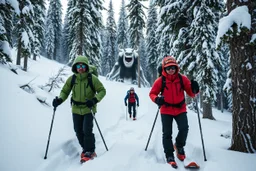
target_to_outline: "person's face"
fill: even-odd
[[[76,68],[78,73],[84,73],[86,71],[87,67],[86,65],[82,63],[78,63],[77,65],[76,63]]]
[[[167,66],[169,67],[165,67],[165,70],[167,74],[171,75],[175,74],[175,73],[177,69],[177,67],[175,66]]]
[[[134,90],[130,90],[131,93],[134,93]]]

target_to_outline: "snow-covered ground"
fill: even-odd
[[[99,156],[93,160],[81,165],[79,161],[81,149],[75,136],[73,129],[72,117],[69,99],[57,108],[52,131],[47,159],[44,160],[45,153],[53,111],[52,106],[42,105],[36,98],[44,99],[51,105],[52,99],[59,94],[60,89],[56,89],[50,93],[38,88],[47,82],[49,77],[55,74],[63,65],[42,57],[37,61],[29,61],[28,73],[17,68],[18,76],[10,71],[7,66],[0,65],[0,77],[1,79],[0,90],[1,99],[0,104],[0,171],[67,171],[92,170],[99,171],[103,170],[108,171],[154,171],[158,170],[165,171],[174,169],[165,162],[162,144],[162,138],[160,116],[158,118],[147,151],[145,151],[146,144],[158,109],[156,105],[150,100],[148,95],[150,88],[140,88],[134,87],[140,99],[140,106],[138,109],[138,118],[136,121],[126,120],[126,108],[124,105],[124,99],[126,92],[132,85],[121,83],[106,81],[105,77],[99,77],[103,83],[107,91],[105,98],[98,104],[98,110],[96,117],[109,151],[106,150],[98,130],[95,123],[94,130],[96,137],[96,152]],[[222,137],[221,134],[229,136],[232,129],[231,117],[231,113],[226,112],[222,113],[214,108],[213,114],[217,121],[205,119],[201,119],[207,161],[204,161],[201,139],[199,128],[197,115],[194,111],[188,110],[189,128],[189,134],[185,149],[187,156],[196,160],[201,166],[200,170],[211,171],[255,171],[256,154],[249,154],[231,151],[227,150],[230,145],[231,139]],[[29,82],[33,80],[30,84],[34,89],[34,93],[29,93],[18,87]],[[178,166],[178,170],[186,170],[181,163],[177,160]],[[174,123],[174,137],[177,133],[177,127]],[[71,74],[69,67],[67,73]]]

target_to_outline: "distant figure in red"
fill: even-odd
[[[125,105],[126,107],[127,105],[127,98],[128,100],[128,111],[130,119],[132,115],[132,107],[133,109],[133,120],[136,120],[136,103],[137,101],[137,106],[139,106],[139,99],[136,93],[135,92],[133,87],[131,87],[130,90],[128,90],[127,94],[124,99]]]
[[[185,157],[184,145],[185,146],[189,128],[188,123],[186,107],[184,91],[191,97],[195,97],[195,96],[199,91],[199,84],[195,81],[190,81],[186,76],[179,73],[179,67],[174,57],[168,56],[163,59],[162,64],[162,76],[155,81],[149,94],[152,101],[159,105],[160,109],[161,116],[163,137],[162,138],[163,147],[167,162],[174,167],[178,167],[174,159],[174,145],[177,150],[177,158],[183,161]],[[173,146],[172,135],[172,130],[173,118],[176,122],[178,127],[178,133]]]

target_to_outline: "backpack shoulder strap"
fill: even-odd
[[[161,75],[162,81],[161,92],[160,90],[161,94],[162,95],[164,91],[164,89],[166,86],[166,79],[163,75],[162,77]],[[183,81],[182,76],[179,72],[178,75],[178,76],[180,80],[181,88],[183,91],[184,89],[184,85]]]
[[[71,81],[71,86],[69,87],[71,87],[70,89],[71,91],[75,83],[76,79],[76,75],[74,74],[73,73]]]
[[[96,91],[93,85],[92,78],[92,73],[88,73],[88,83],[87,88],[88,86],[88,84],[94,93],[96,92]]]
[[[178,78],[179,77],[182,90],[184,90],[184,85],[183,81],[182,76],[179,72],[178,74]]]
[[[162,84],[160,94],[162,95],[164,91],[164,89],[166,85],[166,78],[163,76],[161,76],[162,83],[161,86]]]

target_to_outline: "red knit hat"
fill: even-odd
[[[169,66],[177,66],[175,67],[179,68],[175,58],[171,56],[167,56],[163,58],[162,63],[162,67],[163,69]]]

